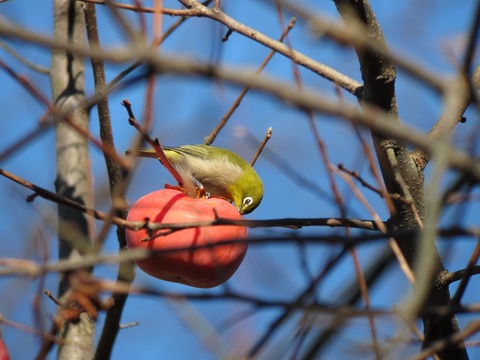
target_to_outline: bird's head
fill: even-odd
[[[255,210],[262,201],[264,190],[262,181],[253,169],[251,169],[252,171],[247,170],[237,181],[236,183],[231,186],[230,193],[233,201],[238,210],[242,215],[247,214]]]

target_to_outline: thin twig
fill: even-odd
[[[342,173],[337,170],[332,165],[332,170],[337,172],[346,182],[354,193],[357,198],[367,210],[373,218],[373,220],[376,224],[379,229],[381,233],[388,234],[388,229],[385,223],[381,221],[379,215],[366,199],[363,195],[358,189],[353,182]],[[407,279],[413,284],[415,283],[415,277],[413,272],[405,257],[394,238],[395,237],[389,237],[389,244],[398,261],[400,268],[404,273]]]
[[[259,157],[268,141],[271,139],[272,133],[272,127],[271,127],[267,129],[267,132],[263,140],[258,147],[256,152],[253,157],[250,163],[251,166],[255,166],[254,165]]]
[[[31,95],[35,99],[41,104],[45,106],[48,110],[39,123],[39,127],[25,136],[9,147],[0,154],[0,160],[2,160],[6,157],[11,155],[18,147],[41,133],[50,126],[55,123],[48,118],[52,115],[57,117],[68,124],[72,129],[81,135],[109,156],[124,169],[127,167],[123,159],[117,154],[113,148],[106,147],[85,128],[79,125],[74,121],[70,112],[64,112],[57,109],[54,105],[41,90],[36,87],[29,79],[19,74],[6,64],[0,60],[0,68],[3,68],[7,73],[24,87]],[[79,105],[80,109],[83,105]]]
[[[352,126],[362,147],[363,151],[367,158],[370,171],[377,183],[380,192],[385,200],[387,207],[391,214],[396,213],[394,202],[393,204],[392,198],[393,194],[389,194],[387,190],[380,171],[378,167],[378,163],[375,156],[372,151],[369,145],[362,135],[361,131],[357,125],[352,123]]]
[[[449,135],[458,124],[462,122],[463,116],[467,108],[471,102],[471,89],[469,89],[470,83],[467,81],[466,76],[463,72],[459,72],[454,78],[450,79],[448,90],[444,93],[444,104],[452,100],[456,102],[454,106],[444,109],[449,111],[449,114],[445,111],[438,119],[430,131],[428,135],[430,139],[440,139]],[[429,152],[419,146],[411,152],[413,160],[422,172],[430,161],[433,152]],[[480,89],[480,66],[477,66],[470,78],[471,86],[475,89]]]
[[[0,40],[0,47],[4,49],[5,51],[11,55],[21,63],[30,69],[41,74],[48,75],[49,75],[50,71],[48,68],[45,68],[30,61],[8,45],[4,42]]]
[[[477,262],[480,257],[480,239],[476,245],[469,259],[467,266],[463,272],[463,276],[454,295],[451,300],[451,305],[459,305],[464,294],[467,286],[475,270]]]
[[[375,187],[362,178],[358,172],[349,170],[342,164],[338,164],[337,166],[339,170],[340,170],[348,174],[360,182],[361,185],[369,189],[377,194],[381,197],[385,199],[390,198],[401,201],[408,205],[411,205],[412,201],[411,199],[410,201],[406,199],[401,195],[397,193],[393,194],[388,194],[385,196],[385,192]]]
[[[46,290],[45,289],[44,294],[52,300],[57,306],[61,306],[62,305],[58,299],[54,296],[53,295],[50,291]]]
[[[19,74],[4,62],[0,59],[0,67],[5,71],[14,79],[19,83],[29,92],[31,96],[41,104],[51,111],[53,111],[54,107],[52,103],[46,95],[42,93],[39,89],[30,82],[28,78]]]
[[[397,184],[400,188],[403,194],[402,195],[406,202],[411,208],[412,213],[415,218],[417,223],[422,229],[424,226],[423,222],[418,212],[416,205],[409,188],[405,181],[399,168],[393,144],[389,142],[383,143],[383,146],[385,151]]]
[[[21,137],[11,144],[7,145],[5,149],[0,152],[0,164],[5,160],[11,156],[17,151],[23,149],[23,146],[31,143],[31,142],[53,126],[53,121],[40,121],[36,127],[29,131]]]
[[[13,174],[3,169],[0,169],[0,175],[1,175],[19,184],[20,185],[33,191],[39,196],[52,201],[58,204],[64,205],[69,207],[80,212],[91,216],[96,219],[105,221],[109,218],[106,214],[102,212],[88,207],[84,205],[65,197],[56,194],[50,191],[29,182],[20,177]],[[119,218],[114,217],[109,220],[118,225],[127,227],[129,223],[124,220]]]
[[[304,290],[295,298],[291,302],[291,304],[298,304],[311,297],[312,292],[316,289],[318,285],[339,261],[342,260],[347,253],[345,248],[330,259],[327,263],[314,279],[312,279]],[[247,356],[250,358],[255,357],[262,348],[271,337],[275,331],[277,331],[280,325],[287,319],[294,309],[289,307],[284,310],[284,312],[271,322],[269,327],[262,336],[258,337],[256,341],[248,352]]]
[[[250,86],[245,86],[232,105],[222,117],[220,121],[217,125],[207,137],[205,137],[204,142],[205,144],[210,145],[214,141],[216,137],[226,124],[234,112],[239,106],[241,102],[251,88]],[[257,69],[256,72],[257,74],[261,73],[268,63],[272,58],[275,53],[272,49],[262,63]],[[282,42],[291,29],[295,26],[295,20],[293,17],[279,38],[279,42]]]
[[[90,3],[100,5],[106,5],[115,7],[121,9],[128,10],[141,13],[155,13],[156,9],[153,7],[147,7],[136,5],[125,4],[103,1],[105,0],[78,0],[86,3]],[[162,7],[159,11],[162,14],[173,16],[194,16],[198,13],[196,11],[187,9],[170,9]]]
[[[450,272],[446,271],[439,276],[437,280],[438,281],[443,284],[449,285],[450,284],[454,282],[462,280],[465,276],[467,272],[467,269],[463,269],[452,272]],[[469,270],[468,269],[470,277],[472,275],[476,275],[480,274],[480,265],[476,265],[474,266]]]
[[[118,23],[118,28],[125,34],[132,44],[136,44],[145,42],[145,39],[142,34],[137,31],[132,24],[122,12],[118,8],[114,6],[115,3],[111,0],[105,0],[105,4],[112,15],[113,19]]]
[[[142,65],[144,61],[136,59],[133,59],[134,63],[124,70],[122,71],[115,77],[102,89],[97,88],[95,94],[90,97],[86,102],[85,107],[90,108],[95,105],[98,100],[108,95],[120,81],[133,71]],[[164,42],[176,30],[191,17],[183,16],[179,19],[163,32],[163,34],[159,37],[154,39],[151,47],[154,49]],[[214,0],[205,0],[202,4],[206,6]],[[144,20],[141,16],[141,24]],[[152,12],[155,10],[151,7]],[[143,33],[147,30],[142,30]],[[145,27],[142,25],[142,29]],[[103,57],[99,57],[100,59]]]
[[[66,344],[75,345],[88,351],[88,349],[78,342],[66,341],[51,334],[50,332],[46,333],[42,331],[32,327],[16,322],[10,320],[6,318],[0,314],[0,324],[14,328],[26,333],[32,334],[38,336],[43,339],[55,344],[62,345]]]

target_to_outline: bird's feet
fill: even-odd
[[[177,185],[175,185],[165,184],[165,188],[179,191],[190,197],[197,199],[205,198],[209,198],[210,194],[206,191],[204,187],[196,187],[192,190],[189,190],[184,187]]]

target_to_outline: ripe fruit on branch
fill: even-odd
[[[138,231],[126,230],[127,245],[131,248],[145,248],[155,250],[169,250],[179,248],[190,248],[187,250],[171,251],[141,260],[136,262],[140,269],[150,275],[166,281],[177,282],[200,288],[209,288],[219,285],[229,279],[240,265],[247,251],[247,244],[241,241],[227,244],[197,249],[195,247],[205,245],[213,245],[226,240],[247,238],[247,227],[223,225],[191,228],[183,229],[145,241],[149,236],[146,230],[142,229]],[[131,208],[127,217],[127,221],[143,221],[147,219],[151,223],[187,223],[192,222],[214,220],[217,214],[219,218],[236,219],[241,219],[241,215],[235,207],[227,201],[218,198],[200,199],[194,199],[177,190],[171,189],[161,189],[148,194],[139,199]],[[156,230],[153,235],[164,232],[166,230]]]

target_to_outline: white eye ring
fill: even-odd
[[[252,197],[246,197],[245,199],[244,197],[243,204],[246,206],[248,206],[252,204],[253,202],[253,201]]]

